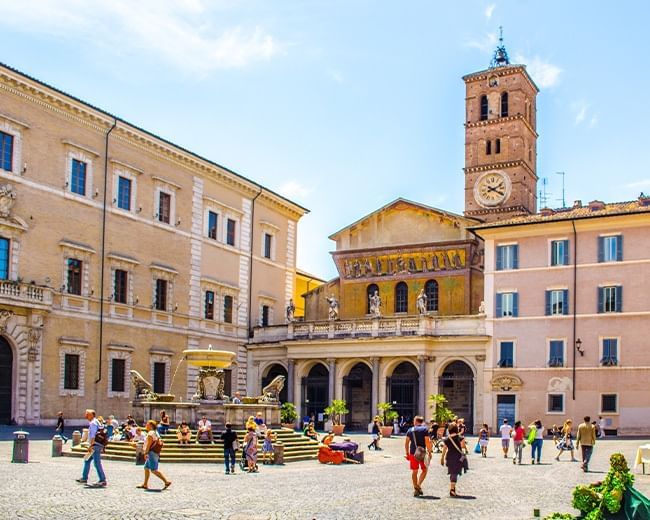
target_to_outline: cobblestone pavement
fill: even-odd
[[[366,465],[324,466],[315,461],[293,463],[282,467],[262,466],[258,474],[224,475],[220,465],[163,464],[160,469],[174,482],[171,488],[163,492],[147,492],[134,488],[142,479],[143,468],[125,462],[103,461],[110,486],[103,489],[88,488],[74,482],[81,474],[82,460],[77,458],[51,458],[49,441],[30,442],[30,464],[11,464],[11,442],[0,442],[0,518],[95,519],[200,519],[209,518],[234,520],[299,519],[408,519],[420,517],[430,519],[531,519],[533,508],[540,508],[543,515],[553,511],[570,512],[571,489],[578,483],[588,483],[601,479],[608,468],[608,456],[620,450],[632,464],[636,449],[644,440],[607,440],[599,443],[595,451],[590,474],[582,474],[578,463],[554,462],[555,451],[550,441],[545,442],[542,465],[531,465],[527,456],[523,465],[517,466],[502,457],[498,439],[491,441],[487,460],[471,453],[470,460],[471,471],[460,479],[458,489],[467,498],[455,499],[448,497],[448,477],[435,457],[424,487],[425,497],[418,499],[411,497],[410,475],[403,456],[403,438],[383,439],[384,451],[366,451]],[[650,496],[650,475],[637,474],[637,489]],[[354,439],[365,447],[369,436],[355,434]],[[160,487],[160,482],[152,476],[152,485]],[[96,477],[91,468],[91,480]]]

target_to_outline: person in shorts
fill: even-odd
[[[146,429],[147,433],[143,451],[146,459],[144,466],[144,480],[143,484],[137,486],[138,489],[149,489],[148,485],[151,472],[164,482],[164,489],[166,489],[172,484],[158,468],[159,464],[161,444],[160,437],[157,431],[157,423],[153,419],[146,422]]]
[[[504,455],[504,458],[508,458],[508,454],[511,436],[513,429],[508,423],[508,419],[504,417],[502,426],[500,428],[501,439],[502,447]]]
[[[405,457],[409,462],[415,498],[423,495],[422,484],[427,474],[428,469],[427,458],[420,461],[415,458],[416,448],[424,448],[429,459],[432,453],[432,445],[431,440],[428,434],[428,428],[424,423],[424,419],[421,415],[414,418],[414,425],[407,430],[405,440]]]

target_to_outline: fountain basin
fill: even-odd
[[[207,349],[192,349],[188,350],[184,350],[183,355],[188,364],[197,367],[210,367],[220,369],[230,368],[235,362],[236,353],[228,351],[223,351]]]
[[[158,401],[161,402],[173,402],[175,398],[175,395],[173,394],[158,394]]]

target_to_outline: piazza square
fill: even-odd
[[[185,2],[61,2],[55,7],[27,0],[8,6],[0,22],[7,53],[0,61],[0,467],[0,515],[4,518],[430,518],[650,520],[650,254],[650,184],[642,154],[649,106],[640,92],[650,70],[642,66],[644,3],[618,11],[552,2],[536,12],[513,1],[469,6],[415,2],[409,9],[377,5],[371,22],[362,3],[339,5]]]

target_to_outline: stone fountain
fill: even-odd
[[[225,370],[236,364],[234,352],[214,350],[210,344],[209,349],[195,349],[185,350],[172,378],[170,389],[173,385],[176,374],[182,362],[198,368],[196,383],[197,390],[190,401],[176,400],[174,394],[157,394],[153,392],[152,385],[135,370],[131,370],[131,377],[135,390],[135,398],[132,402],[134,420],[141,424],[150,419],[159,420],[161,410],[165,410],[173,422],[180,424],[183,420],[194,426],[199,418],[205,414],[212,423],[214,428],[222,428],[226,422],[232,423],[236,429],[243,427],[248,417],[261,412],[266,424],[275,427],[280,426],[280,409],[278,397],[284,381],[274,381],[265,388],[262,396],[254,398],[243,398],[244,403],[231,404],[229,396],[224,395],[225,381]]]

